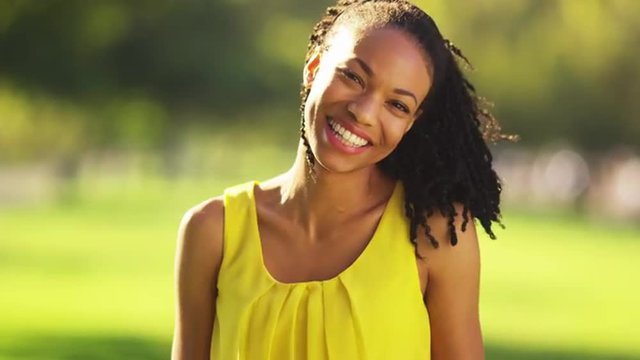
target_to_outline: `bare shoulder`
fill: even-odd
[[[432,359],[484,359],[484,354],[479,316],[480,256],[474,221],[471,217],[463,232],[462,227],[464,220],[462,213],[464,207],[460,204],[453,204],[456,214],[453,218],[453,226],[457,236],[457,243],[453,246],[450,240],[451,230],[451,219],[437,211],[427,219],[427,224],[439,245],[435,248],[424,233],[425,228],[419,229],[418,249],[424,258],[423,264],[426,268],[428,283],[424,296],[424,300],[429,313],[429,320],[431,329]]]
[[[208,254],[209,256],[216,255],[213,260],[222,255],[224,215],[224,203],[222,195],[207,200],[187,210],[181,221],[178,234],[178,245],[179,249]]]
[[[208,231],[213,234],[215,228],[220,228],[224,221],[224,203],[223,196],[219,196],[207,200],[194,206],[188,210],[187,210],[182,219],[180,228],[186,232],[193,233],[199,233]],[[212,229],[211,225],[217,225]]]
[[[425,233],[425,227],[419,227],[417,237],[419,254],[424,257],[425,262],[431,277],[439,272],[439,270],[448,271],[447,269],[454,266],[468,266],[475,267],[479,261],[479,249],[477,235],[473,218],[471,213],[468,214],[468,219],[463,232],[463,225],[464,221],[463,212],[463,205],[459,203],[453,203],[456,215],[453,218],[453,227],[456,233],[457,241],[456,245],[451,244],[451,228],[450,219],[438,211],[435,211],[426,221],[430,233],[439,244],[435,248]]]
[[[217,279],[222,259],[224,212],[224,204],[222,198],[213,198],[195,206],[187,211],[183,217],[178,232],[175,265],[176,309],[174,336],[172,348],[172,359],[208,359],[213,325],[215,314],[215,303],[217,295]]]

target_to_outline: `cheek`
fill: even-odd
[[[305,109],[307,113],[307,115],[314,116],[322,105],[327,102],[327,100],[331,98],[331,87],[332,79],[327,77],[320,73],[319,72],[311,85],[309,96],[305,105]]]
[[[395,118],[391,119],[386,119],[384,129],[383,131],[386,145],[395,148],[402,139],[406,132],[405,131],[410,124],[409,120],[406,120]]]
[[[305,109],[306,117],[312,124],[319,109],[324,102],[327,96],[327,92],[330,88],[331,78],[328,78],[326,75],[319,71],[311,84],[310,92],[305,104]]]
[[[313,95],[314,99],[323,106],[331,106],[333,103],[346,100],[358,94],[360,90],[353,85],[348,84],[334,68],[326,67],[319,70],[312,85],[310,96]]]
[[[350,94],[349,89],[345,85],[338,75],[332,74],[328,74],[325,78],[321,79],[318,88],[318,97],[323,105],[330,105],[342,99],[346,99]]]
[[[334,72],[326,66],[321,66],[314,78],[312,82],[311,89],[311,93],[324,93],[326,89],[330,87],[336,80]]]

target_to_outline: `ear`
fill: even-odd
[[[307,61],[304,66],[303,75],[303,83],[305,87],[310,87],[312,83],[319,68],[320,60],[321,56],[319,50],[314,50],[309,57]]]

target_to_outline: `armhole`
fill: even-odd
[[[218,207],[220,203],[220,197],[214,198],[214,200],[216,203],[216,217],[213,222],[214,229],[212,229],[214,232],[212,236],[212,240],[214,241],[216,248],[219,245],[220,256],[215,265],[217,268],[216,283],[219,278],[225,256],[225,242],[224,235],[225,229],[225,225],[224,201],[222,201],[222,211],[220,211]]]
[[[222,225],[221,241],[222,243],[222,257],[219,272],[222,272],[225,267],[228,258],[229,244],[229,233],[232,228],[230,223],[231,221],[231,211],[229,211],[232,205],[232,195],[229,188],[224,190],[223,198],[222,217],[223,218]]]
[[[410,291],[414,293],[418,293],[420,297],[422,305],[426,308],[426,291],[429,285],[427,261],[425,254],[422,259],[418,257],[424,255],[420,252],[421,242],[421,227],[419,226],[417,230],[417,243],[413,244],[409,239],[410,227],[410,221],[405,214],[404,210],[405,202],[405,191],[403,183],[399,182],[400,189],[398,210],[403,224],[402,230],[406,237],[401,237],[401,240],[405,242],[407,248],[410,249],[411,255],[411,262],[412,266],[409,270],[412,278],[412,285]],[[421,274],[422,269],[427,273],[426,285],[423,293]]]

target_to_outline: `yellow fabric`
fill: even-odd
[[[413,245],[407,240],[408,226],[403,210],[403,188],[397,184],[387,205],[373,237],[355,262],[337,276],[328,280],[291,283],[281,283],[271,276],[263,263],[254,196],[255,181],[225,189],[224,253],[217,285],[218,293],[213,334],[212,359],[219,360],[241,359],[304,360],[416,359],[425,360],[430,358],[430,332],[427,311],[423,303]]]

